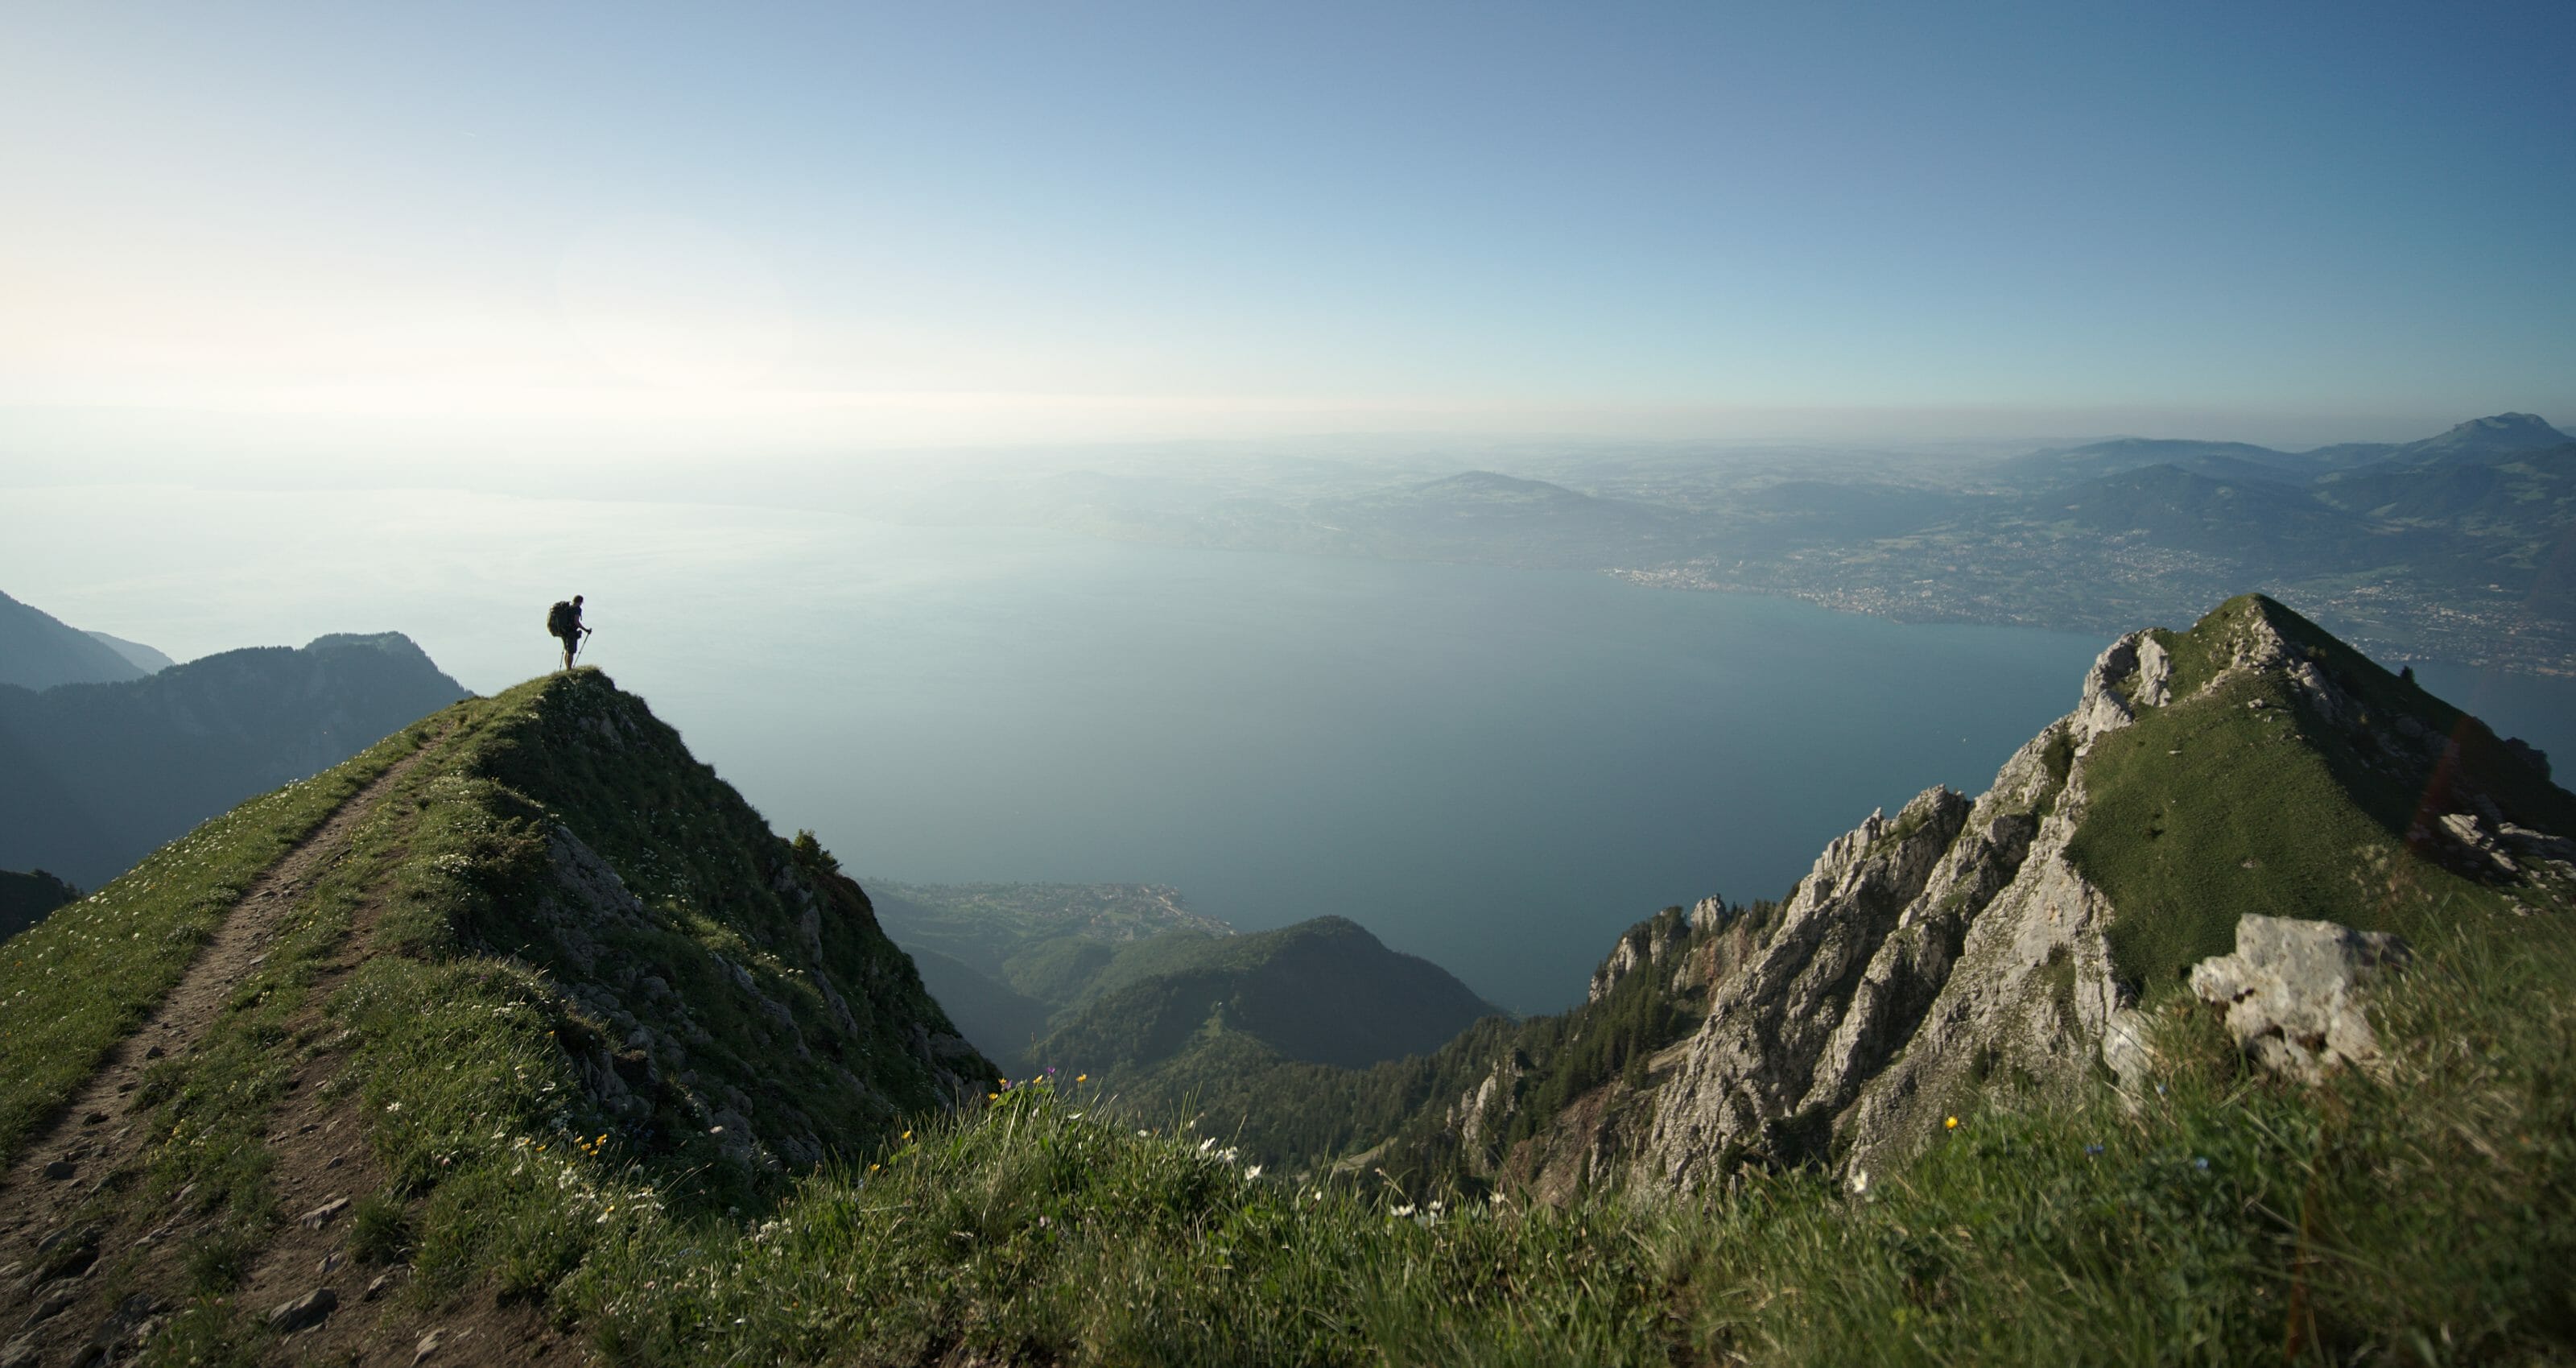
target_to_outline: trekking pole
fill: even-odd
[[[586,646],[588,637],[593,629],[583,628],[580,635],[577,639],[572,659],[577,666],[579,654]]]

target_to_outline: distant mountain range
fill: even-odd
[[[172,657],[150,646],[116,637],[107,633],[91,630],[85,634],[115,651],[144,674],[156,673],[175,663]]]
[[[2569,676],[2576,664],[2576,444],[2540,416],[2508,412],[2465,422],[2424,440],[2283,450],[2242,442],[2125,437],[1993,460],[1773,448],[1531,446],[1488,454],[1486,469],[1434,471],[1427,456],[1391,468],[1253,459],[1230,462],[1132,459],[1116,470],[1050,470],[1015,480],[992,472],[871,502],[869,515],[936,523],[1040,525],[1153,544],[1602,570],[1653,587],[1758,591],[1904,620],[1989,622],[2110,633],[2138,620],[2174,619],[2249,587],[2262,589],[2380,654]]]
[[[2260,479],[2295,485],[2366,466],[2411,468],[2480,464],[2566,445],[2576,440],[2534,414],[2509,413],[2463,422],[2437,436],[2406,444],[2347,443],[2293,453],[2244,443],[2162,439],[2120,438],[2072,448],[2042,451],[1998,463],[1994,473],[2009,485],[2067,484],[2165,464],[2216,479]]]
[[[171,664],[169,657],[149,647],[75,629],[39,610],[0,592],[0,684],[41,691],[65,683],[110,682],[140,678]]]
[[[158,845],[250,795],[328,768],[411,721],[469,695],[399,633],[323,636],[301,649],[274,647],[223,652],[147,674],[115,649],[12,600],[0,605],[0,618],[44,650],[45,670],[20,669],[29,678],[76,668],[122,671],[110,682],[59,683],[41,690],[0,684],[0,867],[46,868],[85,886],[101,885]]]
[[[2576,529],[2576,441],[2533,415],[2509,414],[2464,423],[2437,437],[2402,445],[2348,445],[2295,454],[2229,444],[2117,441],[2006,463],[2036,482],[2086,476],[1986,517],[1985,536],[2002,542],[2059,522],[2278,576],[2397,575],[2424,587],[2470,592],[2492,587],[2519,595],[2523,607],[2562,618],[2576,613],[2576,569],[2564,554]]]

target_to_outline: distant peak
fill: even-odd
[[[2536,434],[2557,435],[2559,431],[2538,415],[2518,412],[2509,412],[2466,421],[2455,426],[2452,431],[2480,430],[2494,432],[2528,431]]]
[[[308,643],[305,649],[309,651],[358,648],[379,650],[391,654],[405,656],[423,654],[417,644],[400,631],[367,634],[337,633],[323,635]]]
[[[1509,489],[1558,489],[1563,488],[1544,481],[1528,479],[1485,470],[1470,470],[1426,482],[1422,488],[1455,487]]]
[[[2463,421],[2438,436],[2415,445],[2420,449],[2441,450],[2512,450],[2559,445],[2572,439],[2536,414],[2512,412]]]

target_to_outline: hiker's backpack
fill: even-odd
[[[569,601],[557,601],[549,610],[546,623],[548,635],[563,637],[573,633],[578,620],[578,612]]]

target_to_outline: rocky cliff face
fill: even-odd
[[[1792,899],[1779,930],[1745,968],[1721,986],[1664,1095],[1636,1167],[1653,1178],[1687,1188],[1723,1174],[1750,1154],[1790,1161],[1838,1159],[1860,1172],[1909,1147],[1936,1119],[1929,1114],[1957,1083],[2005,1069],[2050,1085],[2071,1086],[2085,1076],[2126,997],[2113,978],[2100,928],[2109,904],[2066,857],[2067,840],[2084,814],[2083,759],[2095,740],[2167,698],[2171,661],[2158,643],[2141,632],[2116,641],[2089,670],[2076,709],[2019,749],[1976,801],[1939,787],[1923,793],[1891,821],[1877,815],[1827,848]]]
[[[2075,708],[2016,752],[1975,800],[1939,787],[1833,841],[1783,907],[1761,927],[1738,926],[1724,951],[1698,931],[1645,924],[1625,936],[1592,980],[1596,1005],[1640,969],[1705,954],[1706,1015],[1648,1066],[1576,1100],[1503,1159],[1494,1176],[1552,1199],[1604,1178],[1686,1189],[1721,1180],[1746,1162],[1829,1164],[1857,1185],[1912,1155],[1976,1089],[2007,1085],[2034,1099],[2114,1082],[2142,1086],[2152,1065],[2135,947],[2124,970],[2113,927],[2144,943],[2190,947],[2169,892],[2135,871],[2181,863],[2209,903],[2265,901],[2238,860],[2214,871],[2206,851],[2159,840],[2171,809],[2217,809],[2205,828],[2232,829],[2260,786],[2216,794],[2138,767],[2206,746],[2226,775],[2253,775],[2297,748],[2377,843],[2312,851],[2326,869],[2368,864],[2386,888],[2353,874],[2322,896],[2388,910],[2393,889],[2426,906],[2457,906],[2465,892],[2518,912],[2569,900],[2568,795],[2546,784],[2546,760],[2377,669],[2275,603],[2233,600],[2188,634],[2139,631],[2112,643],[2087,673]],[[1451,1109],[1462,1134],[1491,1127],[1512,1082],[1499,1071]],[[2125,749],[2121,813],[2089,825],[2104,748]],[[2122,734],[2164,709],[2195,730],[2157,729],[2153,757]],[[2248,872],[2309,834],[2294,827],[2241,859]],[[2136,906],[2121,906],[2088,867],[2114,869]],[[2390,807],[2422,793],[2400,843]],[[2142,830],[2135,821],[2139,789],[2161,783]]]

